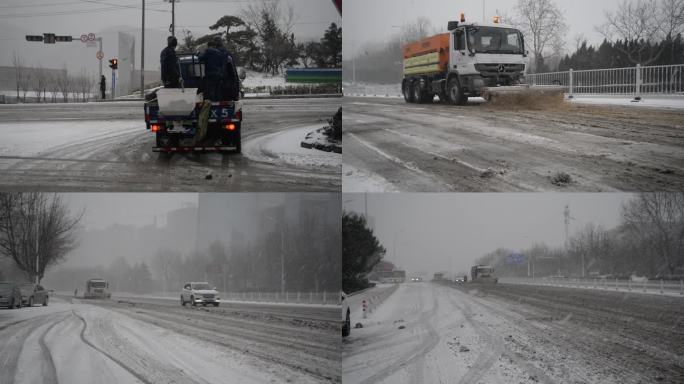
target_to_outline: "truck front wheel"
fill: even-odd
[[[467,102],[467,96],[464,96],[459,82],[457,78],[452,78],[448,83],[448,93],[449,101],[454,105],[465,105]]]
[[[403,84],[402,90],[404,98],[407,103],[413,103],[414,101],[412,89],[411,84],[409,81],[404,81]]]

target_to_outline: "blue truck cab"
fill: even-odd
[[[222,96],[220,101],[212,101],[206,135],[202,142],[196,144],[194,139],[198,129],[198,118],[203,105],[200,97],[191,113],[187,115],[165,115],[160,113],[157,97],[158,89],[145,96],[144,108],[146,128],[156,134],[156,144],[152,151],[170,154],[177,152],[241,152],[242,103],[240,99],[240,82],[232,62],[228,62],[228,69],[236,76],[228,76],[222,88]],[[179,54],[180,73],[183,80],[183,87],[189,89],[198,89],[197,93],[203,93],[208,81],[204,75],[204,66],[195,54]]]

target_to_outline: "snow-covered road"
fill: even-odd
[[[108,301],[87,301],[69,298],[53,298],[49,306],[0,311],[0,383],[273,383],[317,383],[341,381],[339,362],[339,329],[337,324],[318,320],[305,321],[269,314],[217,308],[214,312],[203,308],[188,308],[142,303]]]
[[[302,152],[299,143],[309,131],[326,125],[341,103],[341,98],[322,98],[318,99],[279,99],[245,100],[242,132],[244,156],[236,154],[177,154],[169,159],[152,152],[155,136],[145,129],[142,102],[5,105],[0,106],[0,185],[3,190],[97,191],[339,191],[341,186],[341,155],[313,150]]]
[[[602,292],[586,293],[578,297],[572,290],[545,287],[499,286],[474,288],[468,285],[455,287],[426,283],[404,283],[366,319],[352,318],[352,324],[363,323],[363,329],[352,329],[351,336],[343,342],[343,378],[345,383],[461,383],[465,384],[532,383],[681,383],[684,376],[684,308],[684,299],[657,298],[660,302],[642,301],[643,296],[615,296]]]
[[[677,190],[684,188],[684,110],[585,105],[568,103],[553,110],[505,109],[474,103],[461,107],[437,104],[407,104],[402,99],[344,97],[344,139],[343,191],[348,192],[399,191],[406,192],[486,192],[553,191],[581,192]]]

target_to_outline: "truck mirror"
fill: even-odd
[[[239,76],[240,80],[244,80],[247,76],[247,74],[244,68],[240,68],[239,71]]]
[[[450,31],[455,30],[458,26],[459,22],[457,21],[449,21],[448,24],[447,30]]]

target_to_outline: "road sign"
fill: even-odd
[[[525,256],[519,253],[513,253],[508,255],[506,260],[508,264],[523,264],[525,261]]]
[[[95,41],[95,34],[91,32],[87,36],[87,40],[90,41]]]
[[[96,58],[99,60],[102,60],[104,56],[103,52],[102,51],[98,51],[96,54]]]
[[[81,42],[86,43],[88,40],[88,36],[84,34],[83,33],[80,37]]]

